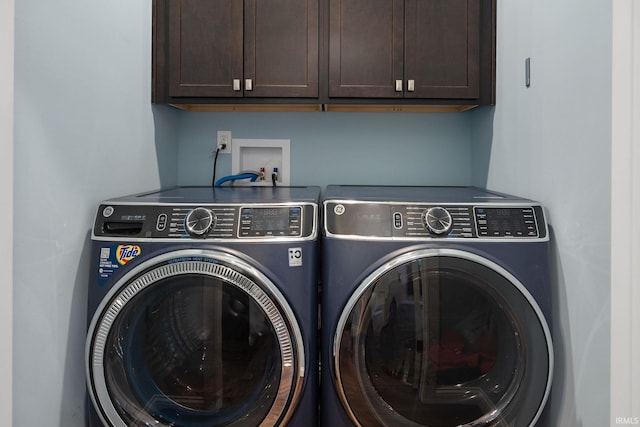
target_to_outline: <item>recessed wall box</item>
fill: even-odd
[[[290,186],[290,139],[233,139],[232,148],[232,174],[236,174],[248,172],[253,172],[260,173],[261,168],[264,168],[264,181],[259,179],[254,182],[243,180],[236,181],[234,185],[263,185],[268,186],[273,185],[272,176],[275,167],[278,171],[276,185],[283,186]]]

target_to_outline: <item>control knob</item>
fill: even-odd
[[[453,223],[451,215],[448,210],[442,207],[430,207],[424,214],[423,218],[425,225],[430,232],[436,235],[442,235],[447,233],[451,230]]]
[[[215,225],[216,221],[216,217],[210,210],[202,207],[198,207],[190,211],[185,218],[185,228],[188,234],[194,237],[205,237]]]

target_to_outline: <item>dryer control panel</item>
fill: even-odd
[[[326,201],[325,206],[325,235],[336,236],[391,239],[457,238],[468,239],[546,239],[548,232],[543,210],[540,205],[519,205],[503,204],[499,205],[431,204],[409,203],[405,204],[389,203],[341,201]]]
[[[255,239],[259,240],[276,239],[308,239],[317,235],[317,205],[310,203],[256,204],[245,205],[225,204],[205,205],[148,205],[104,204],[99,207],[93,232],[94,238],[121,238],[125,237],[129,240],[142,239],[228,239],[246,240]]]

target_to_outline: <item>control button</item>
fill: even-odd
[[[442,235],[450,231],[453,225],[453,221],[451,216],[447,209],[440,207],[432,207],[425,212],[423,219],[426,226],[431,233],[438,235]]]
[[[108,218],[114,213],[114,209],[112,206],[108,206],[104,208],[102,213],[103,215],[103,217]]]
[[[164,231],[166,227],[167,223],[167,215],[163,213],[164,214],[160,214],[157,219],[156,226],[157,231]]]
[[[190,211],[185,218],[185,229],[189,235],[196,237],[205,237],[208,233],[215,225],[215,215],[208,209],[199,207]]]
[[[393,216],[394,226],[394,228],[398,229],[402,229],[403,227],[403,223],[402,214],[399,212],[395,212]]]

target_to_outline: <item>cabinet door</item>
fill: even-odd
[[[401,90],[396,92],[396,80],[402,84],[404,71],[403,48],[404,0],[330,0],[329,49],[329,97],[399,98],[403,96]]]
[[[414,89],[405,91],[406,98],[436,98],[463,99],[478,98],[480,81],[479,72],[480,50],[480,0],[406,0],[406,31],[405,74],[407,81],[413,81]]]
[[[245,0],[244,50],[244,96],[251,97],[318,97],[318,73],[319,17],[318,0]]]
[[[242,66],[243,54],[242,38],[243,18],[243,0],[171,0],[169,4],[169,97],[223,97],[242,96],[242,92],[234,89],[234,79],[241,83],[243,70]]]

